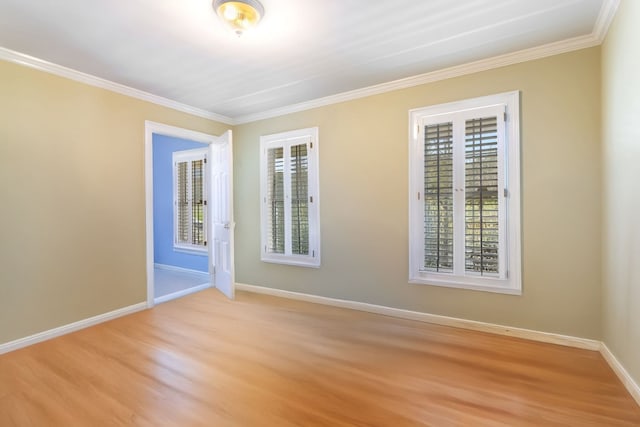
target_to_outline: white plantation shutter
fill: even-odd
[[[175,219],[176,225],[176,234],[175,241],[179,244],[187,244],[190,242],[189,238],[190,234],[189,215],[190,210],[189,205],[189,185],[188,174],[189,162],[185,161],[181,161],[179,162],[175,162],[175,203],[174,201],[176,212]]]
[[[174,172],[174,247],[185,250],[206,251],[206,215],[205,184],[206,150],[199,149],[173,152]]]
[[[309,203],[308,188],[308,165],[307,144],[299,144],[291,147],[291,220],[291,250],[292,254],[303,255],[309,255],[309,222],[308,207]]]
[[[281,147],[268,149],[267,162],[267,205],[267,230],[268,238],[266,250],[270,253],[285,254],[285,205],[284,182],[284,149]]]
[[[262,257],[263,261],[306,266],[320,266],[319,230],[319,212],[317,154],[318,146],[317,127],[261,137],[261,200]]]
[[[498,129],[499,123],[497,116],[466,120],[465,126],[465,271],[487,275],[499,275],[499,248],[500,244],[499,227],[499,215],[500,203],[499,190]]]
[[[517,93],[513,93],[414,110],[411,114],[411,122],[416,134],[411,139],[412,154],[411,161],[410,282],[515,293],[520,293],[519,192],[519,146],[517,116],[511,121],[506,120],[508,114],[517,113]]]
[[[204,195],[203,191],[204,187],[204,159],[199,159],[191,162],[191,227],[191,243],[199,246],[204,245],[205,241],[204,226]]]
[[[424,268],[433,271],[453,271],[453,241],[454,237],[453,206],[453,122],[448,122],[425,126],[424,154]]]

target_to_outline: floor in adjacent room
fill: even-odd
[[[154,268],[154,298],[165,297],[170,295],[174,295],[178,296],[183,295],[190,289],[200,287],[209,283],[208,273],[195,273],[171,270],[159,268]]]
[[[14,426],[380,426],[640,426],[640,409],[598,352],[442,326],[238,291],[236,300],[230,301],[214,289],[208,289],[149,309],[0,356],[0,426]]]

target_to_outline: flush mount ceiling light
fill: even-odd
[[[256,0],[213,0],[213,8],[217,14],[239,37],[246,31],[256,26],[264,15],[264,9],[261,3]]]

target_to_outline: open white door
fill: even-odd
[[[209,209],[208,222],[210,235],[209,253],[211,281],[213,285],[230,299],[234,299],[234,271],[233,246],[234,238],[232,168],[232,132],[230,130],[221,136],[215,138],[214,142],[209,145],[209,168],[210,172],[209,191]]]

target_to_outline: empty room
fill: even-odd
[[[192,0],[34,1],[0,0],[0,426],[640,426],[640,167],[640,2],[635,0],[393,0]]]

